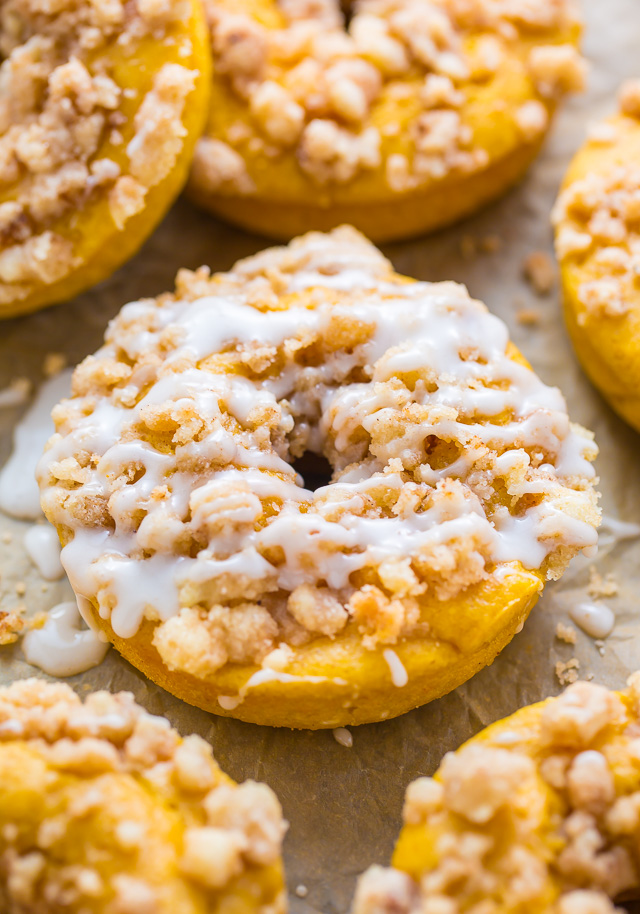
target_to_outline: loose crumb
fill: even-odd
[[[296,896],[300,898],[305,898],[308,894],[308,889],[306,885],[301,884],[296,887],[295,892]]]
[[[539,324],[541,320],[541,313],[537,310],[533,308],[521,308],[516,315],[518,322],[524,326],[535,326]]]
[[[530,254],[525,260],[523,264],[523,274],[538,296],[547,296],[554,288],[556,281],[556,267],[550,255],[543,251],[537,251]]]
[[[4,390],[0,391],[0,408],[10,408],[22,405],[27,401],[32,389],[32,383],[28,378],[22,377],[15,377]]]
[[[8,612],[0,612],[0,646],[5,646],[16,642],[24,630],[25,626],[24,613],[26,609],[22,606]]]
[[[26,584],[22,581],[20,581],[15,584],[15,591],[18,596],[24,596],[26,592]]]
[[[575,645],[577,640],[577,633],[574,627],[558,622],[556,629],[556,638],[568,644]]]
[[[465,260],[470,260],[476,257],[478,252],[478,244],[476,239],[470,235],[463,235],[460,241],[460,253]]]
[[[597,570],[595,566],[591,566],[589,572],[589,578],[588,591],[589,595],[595,598],[616,596],[619,591],[619,587],[612,574],[608,573],[604,578]]]
[[[48,378],[53,377],[61,372],[67,365],[67,360],[64,354],[56,352],[50,352],[45,357],[42,368],[43,374]]]
[[[577,681],[578,677],[578,672],[580,668],[580,661],[575,657],[565,662],[561,661],[558,661],[555,666],[555,673],[561,685],[568,685]]]
[[[480,246],[481,250],[485,253],[491,254],[496,253],[502,248],[502,239],[496,235],[489,235],[481,239]]]

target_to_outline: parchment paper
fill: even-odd
[[[557,621],[569,622],[566,611],[572,600],[585,599],[590,561],[576,560],[561,582],[549,586],[523,630],[493,665],[450,695],[393,721],[353,729],[353,748],[339,746],[330,732],[288,732],[219,719],[190,707],[148,682],[112,650],[101,666],[69,682],[80,691],[91,688],[130,689],[149,711],[165,715],[184,734],[196,731],[211,742],[220,764],[236,779],[251,777],[266,781],[277,791],[290,825],[285,851],[292,912],[299,914],[346,912],[357,875],[373,862],[387,863],[400,825],[401,804],[406,785],[416,776],[433,773],[443,755],[487,724],[561,689],[553,671],[556,661],[579,657],[581,677],[592,674],[597,681],[619,688],[640,661],[640,539],[618,541],[606,534],[594,563],[600,573],[614,572],[620,595],[607,600],[618,620],[601,656],[592,639],[579,632],[575,648],[554,639]],[[475,218],[438,236],[386,247],[385,251],[400,272],[422,279],[462,281],[510,326],[513,339],[546,382],[562,387],[573,419],[595,430],[601,453],[597,465],[601,479],[602,505],[607,516],[640,523],[640,475],[637,471],[640,439],[612,413],[582,375],[564,331],[557,292],[539,300],[521,279],[522,260],[534,250],[551,250],[549,212],[568,161],[585,136],[587,123],[613,109],[615,89],[624,77],[640,75],[640,0],[584,0],[587,24],[585,50],[592,64],[589,92],[562,109],[547,147],[523,185]],[[223,226],[181,200],[139,255],[106,283],[68,304],[0,325],[0,390],[16,375],[41,383],[43,358],[49,351],[63,352],[73,364],[99,346],[107,320],[127,301],[171,289],[177,268],[207,263],[216,271],[265,246],[265,240]],[[0,517],[0,610],[24,601],[32,611],[47,609],[67,595],[66,584],[49,584],[45,593],[20,544],[26,525]],[[0,682],[40,673],[27,665],[18,647],[0,648]],[[9,456],[11,426],[21,415],[18,410],[0,410],[0,464]],[[467,236],[478,239],[496,235],[503,241],[500,252],[469,258]],[[536,326],[525,326],[516,319],[521,308],[537,308],[542,318]],[[14,585],[21,580],[27,583],[26,597],[17,596]],[[295,889],[303,884],[309,890],[305,898],[297,897]],[[9,531],[14,542],[4,542]]]

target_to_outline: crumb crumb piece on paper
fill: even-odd
[[[541,320],[541,314],[537,309],[525,307],[518,310],[516,316],[519,323],[525,326],[535,326],[539,324]]]
[[[19,596],[24,596],[26,593],[26,584],[22,581],[18,581],[15,585],[15,593]]]
[[[295,893],[297,897],[301,898],[305,898],[308,894],[308,889],[306,885],[300,883],[295,889]]]
[[[42,368],[43,374],[48,378],[53,377],[61,372],[67,365],[67,359],[62,353],[54,352],[49,352],[45,357]]]
[[[529,283],[538,296],[547,296],[554,288],[556,281],[556,267],[550,255],[543,251],[535,251],[526,257],[523,263],[523,273],[525,278]]]
[[[600,656],[604,656],[605,652],[605,643],[603,639],[594,640],[594,644]]]
[[[595,566],[591,566],[589,572],[589,583],[587,588],[589,595],[595,598],[616,596],[620,590],[611,572],[604,577],[596,570]]]
[[[555,666],[555,673],[561,685],[568,685],[577,681],[578,677],[578,672],[580,668],[580,663],[578,659],[574,657],[565,662],[559,660]]]
[[[32,390],[32,383],[27,377],[17,377],[12,379],[6,388],[0,391],[0,408],[10,408],[23,405],[28,399]]]
[[[577,633],[573,626],[563,624],[562,622],[558,622],[556,629],[556,638],[568,644],[575,645],[577,640]]]
[[[477,255],[478,249],[478,245],[476,240],[473,236],[466,234],[461,237],[459,248],[462,256],[465,260],[471,260]]]
[[[489,235],[482,238],[480,242],[480,247],[482,252],[490,254],[497,253],[502,247],[502,239],[497,235]]]
[[[24,618],[25,606],[20,606],[8,612],[4,612],[0,611],[0,646],[5,646],[16,642],[25,628],[26,624]]]

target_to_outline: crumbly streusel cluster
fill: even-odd
[[[232,123],[225,137],[205,138],[198,145],[194,169],[201,186],[249,195],[254,187],[242,157],[244,148],[274,156],[283,150],[295,149],[301,169],[318,184],[345,184],[361,173],[384,166],[388,187],[401,193],[451,174],[469,174],[487,165],[487,152],[476,143],[464,116],[466,83],[481,85],[494,77],[506,55],[524,41],[522,54],[539,98],[523,104],[513,115],[525,142],[537,140],[547,127],[549,114],[541,99],[555,99],[582,86],[585,65],[572,45],[553,43],[553,36],[567,31],[577,18],[571,0],[398,0],[359,0],[346,30],[339,0],[282,0],[277,5],[287,24],[266,29],[248,13],[214,2],[208,4],[216,72],[228,80],[233,93],[249,105],[252,123]],[[385,137],[396,136],[404,129],[398,122],[380,126],[373,113],[388,98],[417,108],[409,129],[411,153],[396,152],[383,159],[381,148]]]
[[[135,703],[132,694],[99,692],[88,695],[84,702],[67,686],[29,679],[0,690],[0,782],[4,765],[12,765],[12,745],[25,746],[46,763],[47,779],[42,784],[43,801],[41,810],[25,809],[20,821],[12,821],[0,808],[0,898],[6,911],[95,910],[96,899],[110,899],[108,910],[118,914],[152,914],[161,909],[158,888],[131,873],[114,872],[109,863],[109,841],[132,858],[143,849],[149,823],[132,819],[125,801],[120,809],[113,806],[113,793],[109,793],[109,816],[119,821],[96,839],[95,849],[86,853],[87,865],[65,864],[63,847],[66,833],[81,817],[93,814],[106,802],[101,793],[111,775],[125,776],[145,785],[180,814],[184,834],[176,849],[178,871],[203,903],[248,869],[275,864],[279,857],[285,826],[278,800],[267,786],[250,781],[237,786],[220,772],[208,743],[195,735],[182,739],[166,720],[150,715]],[[69,792],[69,777],[79,785],[75,795]]]
[[[553,216],[557,232],[556,247],[561,263],[581,262],[588,259],[605,273],[605,277],[583,282],[578,291],[579,299],[586,311],[577,318],[583,322],[587,314],[614,317],[628,313],[630,295],[638,289],[640,281],[640,167],[632,162],[612,166],[608,172],[601,174],[593,172],[567,186],[559,197]],[[620,113],[637,122],[640,117],[640,81],[629,81],[623,85],[619,97]],[[592,131],[591,142],[612,147],[619,137],[615,122],[604,122]]]
[[[108,153],[121,148],[124,141],[121,129],[127,120],[122,108],[136,102],[136,91],[118,86],[113,68],[114,58],[134,52],[141,39],[151,34],[161,44],[168,39],[167,30],[185,14],[185,3],[162,0],[98,0],[88,3],[77,0],[7,0],[0,9],[0,191],[17,190],[0,205],[0,302],[26,296],[33,283],[55,283],[75,266],[73,242],[55,229],[55,224],[74,210],[81,209],[99,194],[107,194],[113,221],[120,227],[143,207],[147,191],[162,179],[173,164],[185,132],[180,119],[186,98],[194,86],[194,73],[177,63],[161,67],[135,114],[134,134],[127,148],[129,167],[124,172]]]
[[[474,741],[445,757],[436,779],[420,778],[408,787],[404,810],[405,826],[417,828],[413,840],[429,842],[431,863],[416,880],[400,870],[374,867],[360,879],[353,914],[497,914],[542,910],[560,914],[614,914],[613,900],[637,893],[640,888],[638,842],[640,831],[640,780],[638,776],[640,674],[634,674],[624,703],[616,694],[594,684],[577,682],[537,713],[531,708],[527,724],[497,726],[483,742]]]
[[[240,262],[229,274],[179,273],[176,294],[127,305],[108,329],[105,346],[76,369],[72,398],[53,410],[57,429],[39,469],[43,508],[68,541],[62,557],[76,592],[94,601],[121,637],[133,637],[144,619],[158,623],[153,640],[167,666],[203,676],[231,663],[285,663],[292,648],[356,625],[366,647],[392,643],[410,634],[428,636],[421,603],[452,599],[515,561],[556,578],[572,555],[594,542],[598,515],[590,462],[596,451],[590,434],[570,425],[562,398],[511,355],[505,326],[457,285],[413,283],[396,276],[383,256],[354,230],[342,228],[328,235],[314,234]],[[332,483],[312,492],[304,488],[291,463],[307,451],[325,455],[333,469]]]

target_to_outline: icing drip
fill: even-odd
[[[67,602],[58,605],[48,612],[43,628],[30,630],[23,639],[23,649],[27,662],[42,669],[46,673],[53,676],[64,677],[76,675],[86,671],[101,663],[109,647],[91,629],[84,629],[78,607],[75,602]]]
[[[610,635],[615,625],[615,617],[613,612],[606,604],[587,601],[573,605],[569,608],[569,615],[573,622],[577,625],[589,636],[596,639],[604,639]]]
[[[407,685],[408,681],[408,675],[406,670],[396,652],[389,648],[383,650],[383,656],[390,670],[392,682],[395,687],[401,688]]]
[[[351,748],[353,745],[353,735],[346,727],[334,728],[332,732],[334,739],[342,746],[346,748]]]
[[[30,527],[24,535],[24,545],[29,557],[41,575],[45,580],[52,581],[58,580],[65,574],[60,559],[61,548],[56,530],[50,525],[38,524]]]
[[[39,390],[33,404],[15,428],[12,454],[0,473],[0,510],[16,518],[35,520],[41,516],[40,497],[35,476],[36,467],[46,443],[54,429],[51,412],[56,403],[62,398],[69,395],[72,370],[65,370],[43,384]]]

